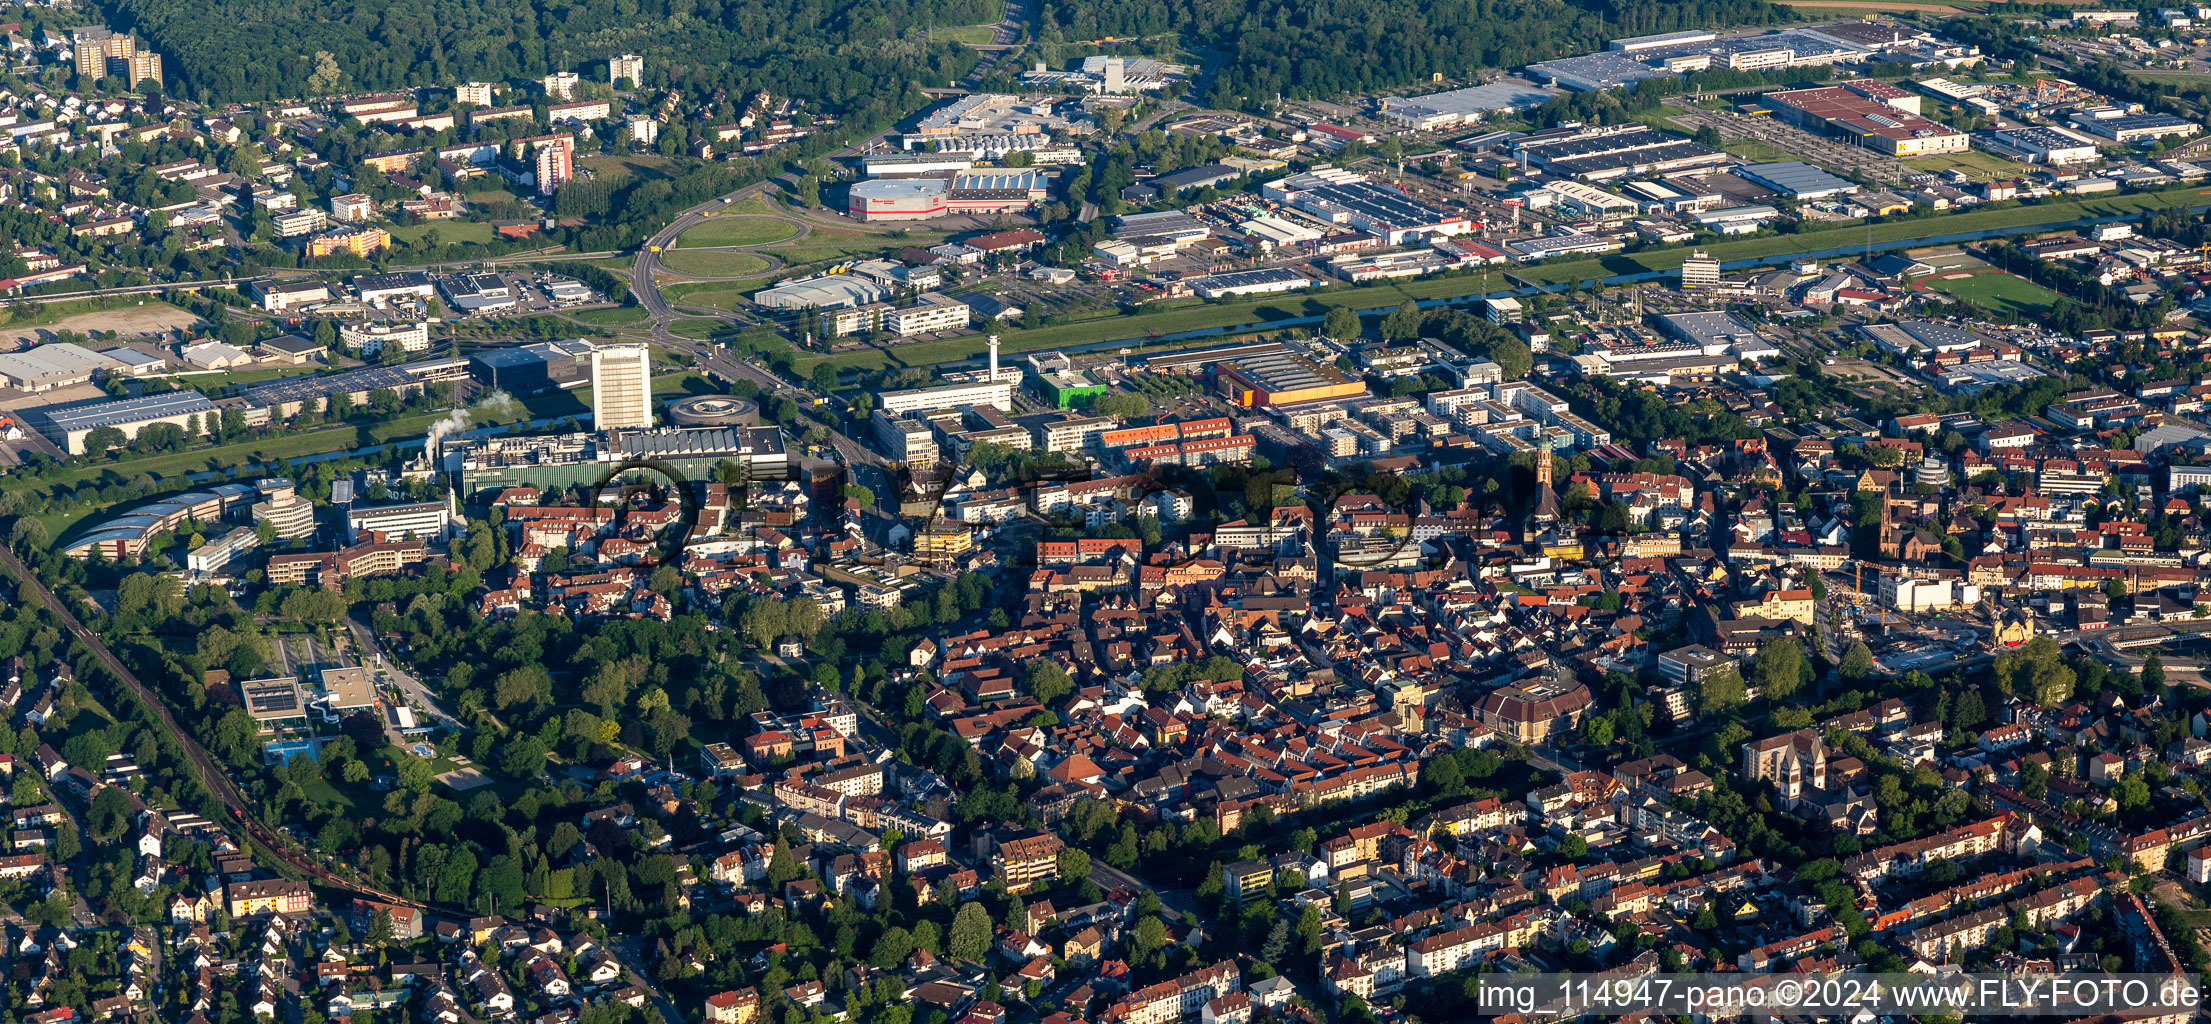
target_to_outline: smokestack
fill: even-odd
[[[997,382],[999,375],[999,356],[1000,340],[998,335],[989,335],[988,339],[989,351],[989,381],[993,383]]]

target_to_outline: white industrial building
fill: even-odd
[[[173,424],[185,430],[188,437],[195,437],[220,415],[219,408],[196,391],[179,391],[128,399],[98,402],[61,409],[42,410],[44,433],[69,455],[86,454],[85,438],[93,431],[110,427],[119,430],[126,442],[135,439],[144,428],[159,423]]]
[[[87,382],[98,372],[123,368],[119,361],[76,344],[63,342],[47,344],[15,353],[0,354],[0,384],[22,391],[36,393]]]
[[[393,540],[410,539],[442,541],[452,534],[459,522],[449,500],[350,509],[348,513],[346,533],[348,542],[358,542],[364,533],[375,532]]]
[[[1916,579],[1898,575],[1884,575],[1880,581],[1879,600],[1883,606],[1906,612],[1935,612],[1972,607],[1980,602],[1979,586],[1956,580],[1936,580]]]
[[[2101,158],[2095,140],[2076,132],[2054,127],[2016,126],[1977,133],[1974,139],[1981,147],[2001,156],[2026,162],[2060,166],[2095,162]]]

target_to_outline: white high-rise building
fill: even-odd
[[[641,87],[645,62],[643,56],[625,54],[609,59],[609,84],[617,84],[626,78],[631,82],[633,87]]]
[[[597,348],[592,355],[593,417],[595,430],[626,429],[648,429],[652,426],[651,397],[650,350],[641,344]]]

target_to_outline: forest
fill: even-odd
[[[1248,108],[1283,98],[1319,98],[1410,84],[1437,74],[1464,78],[1490,68],[1510,67],[1603,49],[1609,38],[1671,31],[1787,22],[1791,16],[1763,0],[1410,0],[1043,0],[1039,37],[1047,40],[1180,35],[1185,45],[1213,48],[1222,57],[1208,100],[1219,107]]]
[[[202,102],[232,102],[536,78],[557,70],[576,70],[603,81],[608,57],[631,52],[646,56],[646,83],[700,95],[717,88],[805,97],[831,113],[858,110],[887,93],[893,100],[910,80],[939,85],[972,66],[973,53],[948,43],[930,44],[927,28],[985,23],[1000,16],[998,0],[619,0],[609,2],[464,0],[350,0],[339,4],[273,5],[247,0],[105,0],[100,4],[112,27],[135,30],[168,60],[171,86]],[[341,75],[314,82],[318,53],[330,54]]]

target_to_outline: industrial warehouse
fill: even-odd
[[[543,490],[590,487],[603,483],[618,465],[641,460],[672,469],[695,483],[707,482],[725,461],[748,472],[750,479],[782,479],[789,465],[782,432],[775,427],[703,426],[445,440],[439,454],[442,469],[455,475],[461,495],[473,496],[510,487],[533,487]]]
[[[1511,143],[1511,151],[1525,163],[1551,174],[1593,182],[1644,174],[1661,174],[1724,163],[1730,158],[1726,153],[1680,139],[1646,127],[1631,125],[1592,129],[1566,129],[1537,133]]]
[[[1274,353],[1245,355],[1220,361],[1214,368],[1216,390],[1237,406],[1249,408],[1287,405],[1302,402],[1342,398],[1366,394],[1365,382],[1304,356],[1277,349]]]
[[[1449,213],[1395,189],[1367,181],[1363,175],[1338,169],[1321,169],[1266,183],[1261,190],[1266,197],[1286,204],[1329,223],[1345,225],[1381,237],[1387,244],[1398,245],[1413,237],[1445,237],[1472,232],[1473,226],[1467,216]]]
[[[855,183],[849,188],[847,212],[857,219],[875,221],[900,220],[927,220],[953,214],[990,214],[1020,212],[1049,198],[1049,177],[1039,170],[1013,171],[962,171],[940,177],[879,178]]]
[[[1762,97],[1780,118],[1815,132],[1856,140],[1858,144],[1895,156],[1906,157],[1961,152],[1969,149],[1970,136],[1920,115],[1921,97],[1883,82],[1865,81],[1830,87],[1775,92]]]

